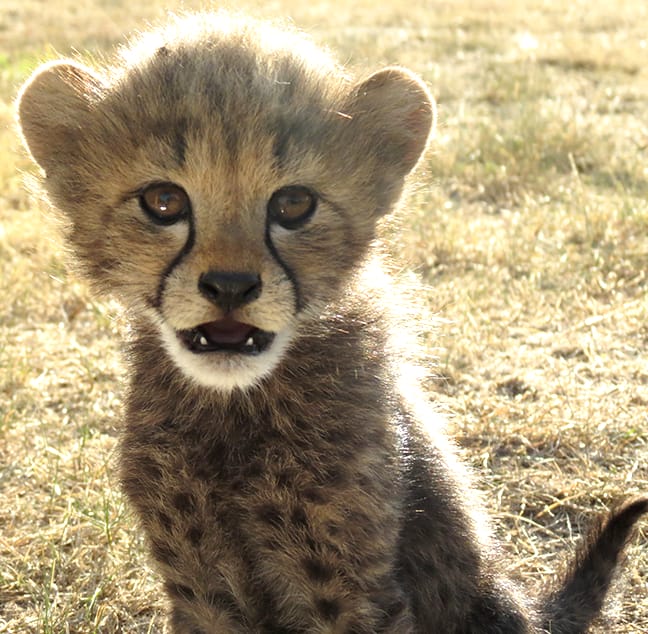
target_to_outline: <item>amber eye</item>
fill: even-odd
[[[170,183],[148,185],[141,193],[139,199],[140,205],[144,211],[152,217],[154,221],[163,224],[172,224],[185,217],[188,213],[190,209],[189,197],[181,187]]]
[[[303,186],[288,186],[280,189],[273,193],[268,203],[267,207],[269,219],[286,229],[296,229],[306,223],[312,215],[317,205],[317,199],[315,194],[310,190]]]

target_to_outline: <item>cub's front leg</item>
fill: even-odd
[[[453,451],[445,439],[423,429],[408,413],[402,415],[401,452],[404,478],[408,489],[404,507],[404,523],[401,540],[400,564],[404,585],[410,598],[416,624],[416,633],[441,632],[449,634],[523,634],[538,631],[534,612],[510,584],[495,573],[494,553],[489,541],[487,520],[474,512],[480,506],[474,501],[469,479],[459,464],[454,462]]]
[[[355,447],[343,462],[327,447],[318,447],[315,435],[297,451],[289,438],[261,430],[253,442],[224,443],[221,439],[191,433],[173,421],[158,423],[131,420],[122,445],[122,468],[124,489],[137,510],[171,602],[174,634],[267,634],[276,633],[329,634],[415,634],[410,602],[398,574],[398,552],[403,496],[400,479],[385,462],[385,448]]]

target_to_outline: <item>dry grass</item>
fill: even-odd
[[[440,99],[441,124],[435,149],[404,212],[399,250],[429,285],[429,306],[449,321],[427,341],[437,358],[436,379],[429,382],[430,395],[453,413],[451,421],[467,457],[479,470],[515,572],[532,584],[548,578],[589,518],[620,496],[648,490],[648,119],[648,7],[642,0],[608,3],[598,0],[558,3],[494,0],[443,2],[383,2],[377,14],[369,1],[342,4],[281,2],[243,2],[257,14],[290,17],[360,70],[398,61],[424,75]],[[0,349],[0,632],[156,632],[162,629],[158,585],[147,567],[140,536],[115,484],[113,452],[119,421],[122,368],[119,359],[117,310],[89,296],[85,286],[66,273],[60,242],[43,209],[23,192],[21,170],[31,170],[11,130],[13,97],[18,86],[39,60],[80,49],[98,57],[120,41],[123,33],[161,18],[172,2],[3,0],[0,9]],[[648,632],[648,555],[645,527],[629,556],[614,633]]]

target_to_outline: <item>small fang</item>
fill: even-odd
[[[206,346],[208,345],[208,341],[206,337],[205,336],[201,336],[200,339],[200,344],[204,346]]]
[[[253,346],[254,344],[253,337],[250,337],[246,340],[245,345],[248,346]]]

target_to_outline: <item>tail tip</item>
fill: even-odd
[[[637,521],[644,515],[648,513],[648,495],[640,495],[623,501],[619,504],[612,508],[608,517],[608,525],[612,524],[620,527],[624,526],[628,529],[632,528]]]

